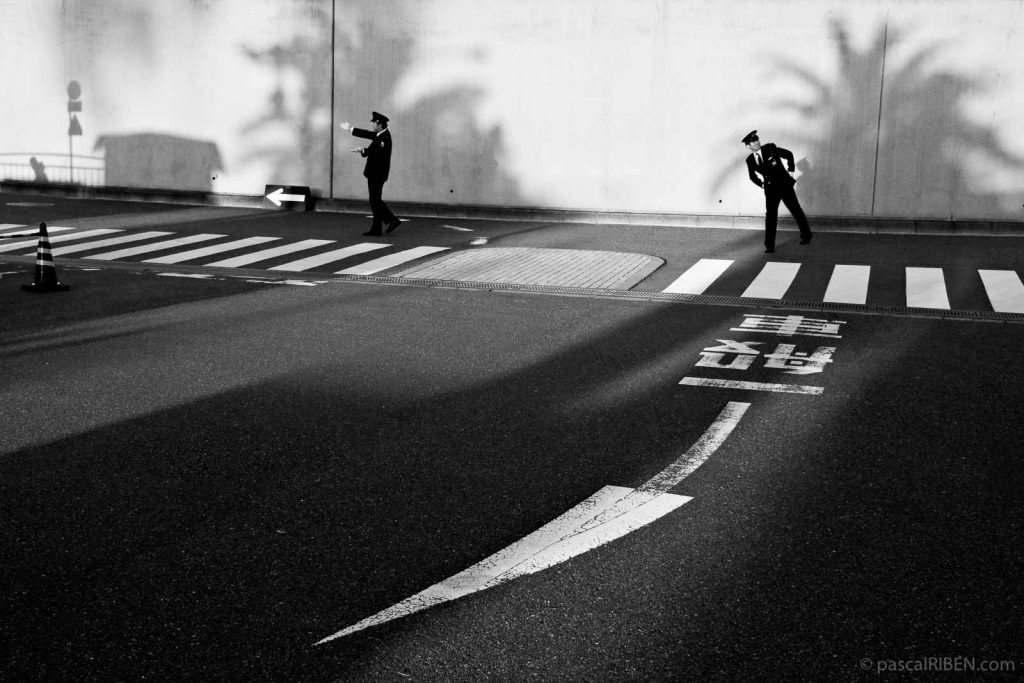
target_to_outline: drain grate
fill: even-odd
[[[351,281],[427,287],[480,290],[499,292],[520,292],[567,296],[578,296],[664,302],[815,311],[824,312],[843,312],[904,317],[919,317],[936,319],[1020,323],[1024,323],[1024,314],[1005,312],[867,305],[789,300],[762,299],[752,298],[604,289],[581,287],[566,287],[452,280],[424,279],[387,276],[334,276],[339,281]]]

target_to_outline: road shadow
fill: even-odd
[[[298,329],[276,301],[272,321],[257,307],[244,308],[214,337],[231,337],[233,347],[213,366],[176,340],[152,352],[194,383],[197,398],[6,455],[0,462],[0,506],[11,588],[0,598],[11,668],[50,678],[73,671],[103,677],[265,677],[281,671],[306,680],[404,667],[421,645],[423,619],[402,620],[317,648],[312,643],[489,556],[607,485],[639,486],[692,445],[728,401],[750,398],[745,392],[682,390],[676,383],[700,357],[693,352],[742,320],[743,309],[644,304],[629,315],[616,314],[623,301],[565,298],[540,314],[531,296],[457,293],[427,330],[409,324],[392,288],[367,288],[352,284],[350,297],[307,298],[306,313],[324,308],[314,329]],[[575,641],[605,638],[605,650],[585,656],[595,671],[616,656],[610,642],[657,643],[680,671],[707,672],[709,664],[695,653],[723,653],[722,671],[809,667],[836,672],[833,651],[879,648],[874,613],[887,613],[883,634],[898,648],[903,634],[938,628],[917,610],[888,614],[894,596],[940,591],[949,571],[988,575],[982,546],[1001,537],[970,534],[988,521],[970,496],[955,497],[963,482],[945,477],[955,425],[937,430],[916,448],[904,435],[865,434],[878,411],[915,411],[898,393],[880,396],[888,383],[917,385],[916,339],[939,336],[944,321],[924,321],[887,353],[877,375],[858,382],[827,406],[837,420],[825,430],[797,419],[808,399],[760,395],[747,421],[760,424],[787,409],[799,451],[772,449],[741,428],[721,453],[686,480],[685,492],[700,492],[701,507],[622,540],[602,556],[632,599],[596,602],[600,587],[564,582],[558,596],[567,605],[588,604],[588,619],[543,638],[501,643],[508,653],[545,661],[534,645],[571,653]],[[891,543],[869,537],[889,523],[884,513],[846,519],[866,503],[891,513],[907,504],[930,505],[945,544],[974,551],[934,554],[928,525],[908,530],[917,547],[893,559]],[[621,633],[623,611],[653,588],[664,598],[657,632]],[[939,619],[972,646],[991,632],[994,607],[969,617],[951,602]],[[443,622],[473,623],[494,597],[477,595],[444,608]],[[431,651],[436,658],[454,657],[479,640],[479,630],[459,628]],[[817,619],[840,610],[865,627],[846,643],[842,627],[821,635]],[[695,551],[679,557],[656,550],[678,533],[687,533]],[[513,590],[501,620],[511,629],[529,622]],[[948,357],[927,387],[936,392],[961,361]],[[800,570],[834,583],[835,591],[807,591]],[[122,369],[128,382],[146,383],[160,368]],[[908,495],[903,487],[922,466],[928,475]],[[860,459],[843,458],[847,440],[860,442]],[[518,584],[540,586],[562,567]],[[1012,404],[996,393],[980,410]],[[524,322],[508,327],[490,321],[511,316]],[[981,604],[993,595],[986,587],[974,591]],[[840,582],[852,565],[858,581]],[[1020,470],[1004,457],[1005,476]],[[543,608],[557,622],[560,606]],[[998,496],[980,506],[994,512]],[[502,296],[500,306],[478,296]],[[973,369],[991,367],[979,355]],[[676,647],[683,632],[690,648]]]

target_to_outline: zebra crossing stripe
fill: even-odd
[[[823,301],[833,303],[865,304],[871,268],[865,265],[836,265],[834,269],[826,290]]]
[[[1024,313],[1024,285],[1015,271],[997,270],[980,270],[978,271],[994,311],[1010,313]]]
[[[57,236],[49,236],[49,242],[51,243],[74,240],[111,233],[120,232],[122,230],[112,229],[96,229]],[[38,244],[38,238],[26,241],[18,242],[11,244],[4,244],[0,243],[0,252],[16,251],[22,249],[30,247],[35,248]],[[48,232],[53,231],[49,227]]]
[[[662,292],[700,295],[734,262],[731,260],[707,259],[701,259],[666,288]]]
[[[390,245],[377,243],[362,243],[331,251],[272,267],[267,270],[296,271],[304,271],[328,263],[345,259],[354,255],[388,247]]]
[[[740,296],[744,298],[781,299],[791,285],[800,267],[798,263],[769,262],[765,264],[760,273]]]
[[[334,240],[309,239],[251,253],[205,265],[220,267],[238,267],[298,251],[306,250],[335,242]]]
[[[63,255],[120,244],[137,241],[168,235],[173,233],[158,231],[152,231],[125,235],[117,237],[94,241],[57,248],[52,249],[52,255]]]
[[[444,247],[417,247],[366,262],[357,266],[340,271],[335,274],[362,275],[368,275],[382,271],[403,263],[437,252],[448,250]]]
[[[235,250],[249,246],[278,240],[278,237],[251,237],[178,253],[152,259],[146,259],[142,262],[165,264],[174,264],[197,259],[214,254]]]
[[[88,259],[109,260],[114,260],[167,249],[188,244],[224,237],[224,235],[210,234],[196,234],[135,247],[83,257]]]
[[[9,238],[18,236],[33,237],[37,236],[38,232],[38,226],[34,226],[22,224],[0,224],[0,236]],[[47,228],[48,234],[64,231],[74,230],[74,227],[48,226]]]
[[[946,290],[943,269],[937,268],[906,267],[906,299],[908,307],[939,309],[949,310],[950,306]]]
[[[60,256],[121,244],[146,240],[173,234],[162,231],[127,233],[111,238],[81,242],[87,238],[125,232],[114,228],[81,229],[65,226],[52,226],[47,231],[68,233],[49,237],[50,243],[77,242],[52,249],[52,255]],[[943,268],[906,267],[906,306],[914,308],[951,309]],[[1024,313],[1024,284],[1015,270],[977,270],[992,308],[999,313]],[[827,303],[865,305],[871,272],[871,265],[835,265],[822,300]],[[740,296],[746,298],[783,299],[803,264],[786,262],[768,262]],[[668,293],[702,295],[735,261],[726,259],[700,259],[662,291]],[[268,268],[277,271],[304,271],[372,251],[388,248],[393,245],[378,243],[359,243]],[[205,264],[217,267],[238,267],[288,254],[334,244],[336,240],[308,239]],[[370,275],[449,248],[428,246],[407,249],[336,272],[342,275]],[[225,237],[225,235],[203,233],[81,257],[98,260],[114,260]],[[197,249],[175,253],[144,262],[172,264],[281,239],[277,237],[250,237]],[[0,241],[0,252],[13,252],[37,248],[38,240],[31,225],[0,223],[0,236],[27,237],[22,241],[7,243]]]

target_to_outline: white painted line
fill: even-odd
[[[1024,285],[1015,271],[997,270],[980,270],[978,271],[994,311],[1012,313],[1024,313]]]
[[[259,251],[208,264],[206,266],[227,267],[238,267],[283,255],[334,243],[334,240],[308,239],[297,242]]]
[[[596,511],[604,510],[633,491],[627,488],[606,486],[581,503],[526,537],[463,571],[374,615],[317,642],[320,645],[360,630],[403,617],[496,585],[543,568],[524,567],[521,573],[514,571],[526,561],[551,548],[577,536],[575,530]],[[640,527],[692,499],[687,497],[664,494],[660,496],[663,509],[659,509],[656,515],[647,514],[647,520],[636,519]],[[564,553],[580,554],[613,539],[595,540],[592,533],[590,538],[580,539],[585,545],[579,549],[560,548]],[[629,520],[622,520],[617,527],[609,530],[616,538],[632,530]],[[561,561],[554,558],[542,558],[545,567]]]
[[[684,377],[679,383],[680,385],[721,388],[786,393],[818,395],[823,394],[824,388],[816,386],[769,383],[763,383],[733,380],[722,380],[692,377]]]
[[[158,276],[169,277],[185,278],[192,279],[209,279],[213,277],[213,274],[197,274],[177,273],[169,272],[167,273],[157,273]]]
[[[906,294],[908,307],[940,309],[950,309],[942,268],[926,268],[906,267]]]
[[[8,228],[0,231],[0,236],[5,238],[24,237],[38,237],[38,226],[3,224],[8,226]],[[65,231],[75,230],[75,227],[49,226],[47,228],[48,234]]]
[[[865,304],[871,268],[865,265],[836,265],[827,287],[823,301],[834,303]]]
[[[96,229],[56,236],[49,236],[49,240],[50,244],[68,241],[117,232],[121,232],[120,230],[112,229]],[[39,241],[38,238],[31,240],[9,244],[0,243],[0,252],[15,251],[31,247],[37,246]]]
[[[741,296],[745,298],[781,299],[792,284],[801,265],[797,263],[767,262],[764,266],[758,276],[754,279]]]
[[[690,501],[692,497],[670,494],[666,492],[707,460],[733,430],[750,404],[730,402],[697,443],[665,470],[637,490],[607,485],[582,502],[532,533],[463,571],[376,614],[319,641],[317,645],[414,613],[552,566],[623,536],[656,520]]]
[[[374,250],[388,248],[389,244],[373,243],[361,243],[351,246],[276,266],[267,270],[300,271],[311,269],[329,263]]]
[[[212,234],[194,234],[160,242],[93,255],[88,255],[83,258],[102,260],[114,260],[151,252],[158,251],[203,241],[224,237],[224,235]]]
[[[448,250],[444,247],[427,247],[418,247],[393,254],[369,261],[354,267],[339,271],[335,274],[362,275],[368,275],[382,271],[409,261],[437,252]]]
[[[53,256],[63,255],[120,244],[144,240],[156,237],[166,236],[173,233],[161,231],[153,231],[149,232],[134,233],[122,236],[72,245],[52,249]]]
[[[465,232],[472,232],[475,230],[471,229],[457,226],[449,225],[443,225],[442,227],[458,231]]]
[[[24,228],[29,227],[25,224],[12,224],[0,223],[0,233],[12,229],[20,228]]]
[[[702,293],[734,262],[730,260],[708,259],[701,259],[666,288],[662,292],[671,293],[692,294],[697,295]]]
[[[174,264],[190,260],[194,260],[218,253],[235,250],[249,246],[281,239],[276,237],[251,237],[242,239],[160,257],[142,261],[148,263]]]
[[[749,407],[750,403],[729,402],[721,412],[714,422],[694,445],[675,462],[660,473],[641,486],[639,490],[667,491],[676,485],[698,468],[721,446],[736,427]]]

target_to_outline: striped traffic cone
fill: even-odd
[[[30,285],[23,285],[22,290],[36,292],[46,292],[67,291],[71,288],[58,282],[45,222],[39,224],[39,238],[34,282]]]

